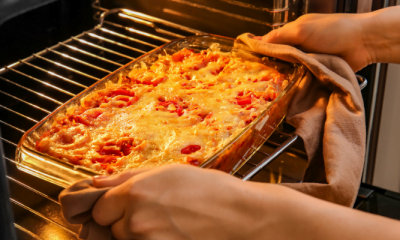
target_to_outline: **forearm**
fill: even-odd
[[[400,6],[399,6],[382,9],[374,12],[359,15],[360,21],[362,22],[363,34],[363,42],[371,57],[372,63],[382,62],[383,63],[400,63]]]
[[[262,216],[259,214],[260,219],[257,219],[258,225],[253,223],[255,227],[253,239],[266,239],[266,238],[287,240],[292,239],[302,240],[317,239],[331,240],[346,239],[361,239],[366,240],[371,239],[400,239],[400,222],[386,218],[362,212],[323,201],[282,186],[274,185],[274,186],[256,183],[250,183],[250,190],[256,197],[248,202],[253,201],[252,205],[257,213],[263,212]]]

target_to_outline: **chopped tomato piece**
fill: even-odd
[[[104,109],[94,108],[95,109],[90,109],[83,113],[82,115],[84,115],[90,118],[95,119],[105,111]]]
[[[206,119],[210,119],[213,115],[213,113],[208,114],[205,118]]]
[[[204,121],[205,118],[209,116],[209,114],[207,113],[199,113],[198,115],[201,119],[201,121]]]
[[[224,66],[219,67],[218,69],[214,69],[210,71],[212,73],[210,74],[217,75],[224,69]]]
[[[186,147],[181,150],[181,153],[184,154],[190,154],[195,152],[201,149],[201,146],[197,145],[190,145]]]
[[[122,89],[118,89],[113,91],[112,91],[106,95],[108,96],[106,97],[114,97],[120,95],[129,96],[133,96],[131,97],[135,96],[135,93],[130,91],[131,90]]]
[[[91,124],[91,123],[88,119],[83,117],[79,115],[75,117],[74,120],[78,123],[85,124],[83,125],[90,126]]]
[[[257,99],[258,97],[252,92],[243,93],[245,92],[239,92],[237,97],[235,98],[236,102],[236,104],[241,105],[239,106],[244,107],[252,103],[252,99],[255,98]]]
[[[138,97],[136,96],[134,97],[133,97],[127,102],[127,106],[129,106],[138,101]]]
[[[129,155],[132,151],[131,147],[133,146],[128,142],[126,142],[122,144],[121,147],[121,151],[125,157],[126,156]]]
[[[168,77],[157,77],[159,78],[151,79],[147,79],[141,82],[141,84],[149,85],[153,85],[155,87],[165,80]]]
[[[181,105],[178,105],[178,107],[176,111],[177,111],[178,116],[182,116],[183,114],[183,109]]]
[[[131,99],[130,98],[129,96],[125,96],[123,95],[121,96],[122,95],[114,97],[114,99],[123,101],[127,102]]]
[[[180,51],[172,55],[172,61],[175,62],[181,62],[186,58],[190,56],[194,53],[194,50],[190,49],[187,49],[185,48]]]
[[[252,104],[250,105],[249,105],[244,109],[249,110],[256,107]]]
[[[217,62],[220,57],[220,55],[218,54],[212,54],[209,60],[211,62]]]
[[[199,166],[199,164],[200,164],[198,160],[194,158],[188,158],[187,161],[188,163],[195,166]]]
[[[115,146],[105,146],[99,151],[97,152],[101,155],[111,155],[120,156],[121,154],[121,153],[120,149]]]
[[[252,99],[250,98],[245,98],[247,99],[243,99],[237,100],[237,104],[243,106],[247,105],[252,103]]]
[[[168,111],[172,113],[176,112],[179,115],[177,116],[182,116],[183,114],[183,107],[180,103],[179,105],[176,100],[170,100],[172,101],[159,102],[156,104],[164,107],[166,111]],[[176,108],[174,109],[168,109],[169,105],[172,105]]]
[[[69,162],[71,162],[71,163],[79,165],[79,161],[83,159],[83,157],[81,156],[74,156],[69,158]]]
[[[105,110],[101,108],[96,108],[92,109],[89,109],[83,113],[79,115],[73,117],[73,121],[74,120],[79,123],[81,123],[87,126],[91,126],[92,125],[94,120],[104,112]]]
[[[269,81],[273,79],[274,78],[270,75],[266,75],[268,76],[264,76],[259,80],[262,81]]]

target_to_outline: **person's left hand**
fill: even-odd
[[[112,225],[112,233],[118,239],[245,239],[250,230],[254,213],[245,207],[247,201],[242,197],[247,195],[247,187],[241,187],[244,183],[240,180],[220,171],[202,169],[191,166],[179,165],[174,165],[153,169],[133,170],[105,178],[94,179],[93,185],[97,188],[115,186],[102,196],[95,205],[92,212],[94,220],[102,226]]]

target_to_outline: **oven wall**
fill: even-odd
[[[303,3],[308,0],[248,0],[226,1],[204,0],[154,0],[150,1],[146,0],[98,0],[101,6],[108,9],[117,8],[127,8],[176,23],[183,23],[187,26],[205,32],[236,38],[235,37],[245,32],[250,32],[256,35],[264,35],[273,29],[273,24],[278,24],[292,21],[304,13]],[[282,11],[273,13],[269,10],[283,9],[288,7],[292,10],[286,11]],[[254,7],[244,7],[240,4],[249,4]]]
[[[400,97],[400,64],[389,64],[386,81],[380,127],[374,174],[373,185],[393,191],[400,192],[400,150],[399,146],[400,140],[400,113],[399,109]]]
[[[398,146],[400,142],[400,113],[399,109],[400,97],[400,64],[389,64],[387,72],[385,90],[384,94],[378,141],[375,165],[373,179],[373,185],[396,192],[400,192],[400,149]],[[400,0],[398,0],[396,5],[400,6]]]
[[[28,1],[24,0],[8,1],[3,2],[0,0],[0,30],[0,69],[4,66],[25,58],[32,54],[40,51],[47,47],[54,45],[61,41],[65,40],[86,30],[93,28],[96,23],[93,19],[93,13],[91,5],[92,0],[58,0],[50,1],[40,0]]]

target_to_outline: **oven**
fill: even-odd
[[[1,214],[5,222],[11,223],[18,239],[78,239],[78,226],[69,224],[62,218],[57,196],[63,188],[17,169],[15,158],[15,152],[18,141],[27,130],[62,104],[89,86],[125,64],[147,52],[173,39],[199,34],[208,33],[234,37],[244,32],[251,32],[257,35],[262,35],[274,28],[281,26],[308,12],[332,13],[337,12],[363,12],[390,4],[386,1],[356,1],[334,0],[325,1],[303,0],[273,0],[269,1],[249,0],[164,0],[144,1],[113,0],[81,1],[52,0],[24,2],[30,6],[12,5],[13,1],[0,3],[0,96],[0,120],[1,138],[4,148],[4,164],[7,174],[1,172],[3,191],[8,183],[9,189],[9,197],[4,193],[1,200],[11,206],[13,214]],[[294,128],[284,121],[264,145],[234,176],[246,180],[274,183],[301,181],[308,162],[300,139],[294,133]],[[376,117],[372,113],[379,112],[379,103],[384,82],[381,71],[386,67],[373,65],[360,72],[371,81],[363,91],[370,136],[371,140],[376,127],[369,116]],[[18,13],[13,15],[11,9]]]

